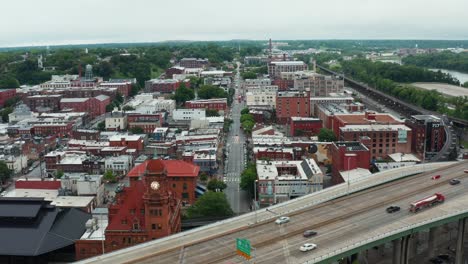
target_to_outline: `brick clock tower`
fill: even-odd
[[[180,232],[181,226],[180,218],[181,203],[170,190],[168,184],[167,174],[165,170],[164,165],[160,160],[151,160],[147,165],[143,179],[145,188],[145,192],[143,195],[143,200],[145,212],[145,223],[148,236],[148,240],[150,240],[166,236],[175,233]]]

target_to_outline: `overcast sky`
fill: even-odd
[[[131,0],[2,0],[0,20],[0,47],[11,46],[93,43],[114,42],[145,42],[171,40],[219,40],[242,39],[338,39],[468,39],[468,23],[467,18],[468,0],[301,0]]]

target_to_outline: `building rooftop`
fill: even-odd
[[[152,79],[146,82],[150,82],[154,84],[174,84],[179,82],[178,80],[172,79]]]
[[[121,134],[117,134],[119,135],[114,135],[109,138],[109,141],[119,141],[123,140],[128,141],[136,141],[141,140],[141,136],[139,135],[135,135]]]
[[[392,115],[391,114],[383,113],[363,113],[361,114],[345,114],[335,115],[337,119],[341,121],[346,124],[354,124],[373,123],[377,123],[398,124],[402,124],[403,122],[402,120],[398,119]]]
[[[69,209],[59,208],[42,199],[8,198],[1,198],[0,201],[0,239],[0,255],[25,256],[37,256],[63,248],[74,244],[76,240],[80,238],[84,231],[84,226],[90,215],[78,209],[70,208]]]
[[[92,203],[95,198],[94,196],[58,196],[53,200],[51,204],[60,207],[82,208],[84,208],[88,206]]]
[[[347,182],[349,178],[349,181],[352,182],[359,179],[360,178],[368,176],[372,174],[368,169],[358,168],[355,169],[347,171],[340,171],[340,175],[346,183]]]
[[[339,142],[335,142],[331,143],[333,144],[340,148],[343,147],[345,147],[347,151],[367,151],[369,150],[366,146],[359,142],[355,141],[337,141]]]
[[[88,98],[63,98],[59,101],[62,103],[64,103],[85,102],[90,99]]]
[[[368,125],[347,125],[343,127],[340,127],[340,131],[344,132],[363,131],[396,131],[400,130],[411,131],[411,128],[407,127],[406,125],[398,124],[391,124],[387,125],[381,124],[370,124]]]
[[[140,164],[134,167],[127,175],[129,177],[140,177],[144,175],[146,171],[150,169],[155,166],[161,170],[166,170],[167,176],[172,177],[176,177],[180,176],[187,177],[197,177],[199,172],[199,166],[194,165],[180,160],[157,160],[151,159],[153,160],[147,160]]]
[[[439,117],[432,115],[414,115],[411,117],[418,121],[435,122],[440,122],[441,119]]]
[[[308,122],[312,121],[321,122],[321,119],[317,118],[309,117],[291,117],[291,120],[296,122],[305,121],[303,122]]]
[[[410,153],[409,154],[401,153],[394,153],[388,155],[390,158],[396,162],[420,162],[421,160],[414,155]]]
[[[272,61],[271,64],[280,65],[307,65],[302,61]]]
[[[278,180],[303,180],[307,181],[311,179],[313,175],[321,175],[323,174],[316,162],[312,159],[303,159],[305,160],[283,161],[273,161],[257,160],[256,164],[258,179],[261,180],[269,180],[273,179]],[[295,174],[285,173],[279,174],[278,169],[284,172],[286,168],[295,169],[296,173]]]

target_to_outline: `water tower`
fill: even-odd
[[[88,64],[87,66],[86,64],[85,73],[85,79],[88,80],[92,80],[93,76],[92,69],[92,65]]]

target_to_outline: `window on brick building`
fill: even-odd
[[[134,209],[130,209],[130,214],[133,215],[134,215],[136,210]]]
[[[183,190],[187,190],[187,183],[184,183],[183,186]]]
[[[189,198],[189,194],[185,192],[183,193],[182,194],[182,198],[187,199]]]
[[[122,219],[124,220],[121,220],[121,224],[127,224],[127,220],[126,219]]]
[[[152,224],[151,227],[152,225],[152,230],[155,230],[156,228],[156,224]]]

